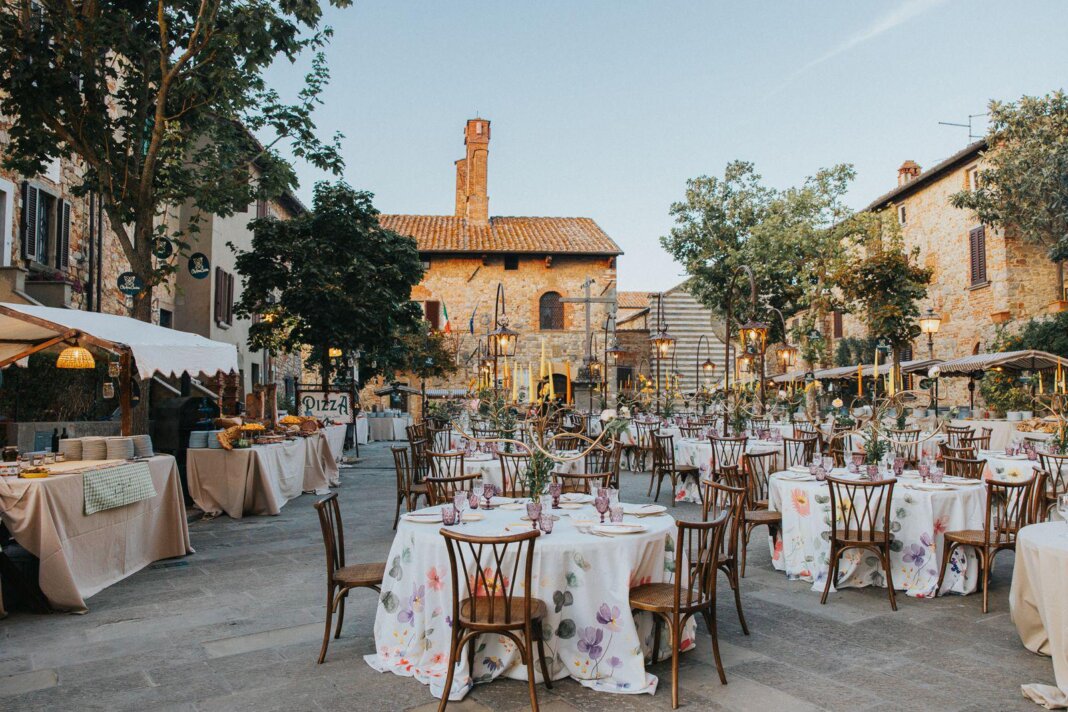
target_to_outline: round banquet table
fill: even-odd
[[[914,597],[926,598],[935,596],[946,530],[983,529],[986,487],[979,481],[954,480],[949,489],[928,489],[914,472],[907,471],[895,484],[891,510],[892,541],[890,563],[895,589]],[[769,509],[782,512],[782,529],[772,545],[773,566],[792,579],[812,581],[812,590],[822,592],[829,570],[831,515],[828,483],[790,471],[772,474],[769,484]],[[858,550],[848,550],[841,558],[838,587],[885,586],[885,576],[876,558]],[[978,560],[970,547],[960,547],[954,554],[947,569],[941,592],[972,593],[978,584]],[[834,477],[855,477],[842,468],[833,470]]]
[[[643,583],[673,581],[675,533],[674,519],[667,515],[636,518],[628,515],[624,521],[644,524],[647,530],[637,534],[603,537],[577,530],[575,520],[597,521],[598,515],[590,505],[578,510],[550,510],[560,516],[552,533],[536,540],[533,568],[533,595],[546,602],[549,614],[543,623],[547,660],[553,680],[571,677],[594,690],[628,694],[655,693],[658,678],[645,670],[645,656],[652,654],[653,618],[646,614],[631,617],[628,590]],[[389,553],[374,628],[376,653],[364,658],[374,669],[416,679],[429,686],[434,697],[441,697],[447,672],[452,605],[451,570],[440,523],[413,522],[403,517]],[[474,683],[488,682],[501,675],[526,681],[527,674],[515,645],[501,636],[487,635],[477,638],[473,679],[468,673],[468,649],[465,645],[449,699],[461,700]],[[521,520],[525,512],[498,508],[476,511],[486,518],[462,525],[465,535],[500,536],[527,530],[529,523]],[[696,626],[691,618],[684,631],[682,650],[694,648]],[[492,552],[484,552],[483,566],[492,566]],[[670,644],[661,645],[661,657],[670,657]]]
[[[713,450],[711,441],[707,439],[681,438],[676,436],[674,440],[675,459],[676,465],[693,465],[698,467],[700,479],[710,478]],[[675,500],[685,502],[702,502],[700,483],[689,477],[681,482],[675,496]],[[746,445],[746,454],[756,454],[768,452],[781,452],[783,444],[772,441],[749,439]]]
[[[477,453],[472,455],[465,456],[464,463],[464,473],[468,475],[473,474],[480,474],[484,483],[493,483],[499,492],[506,490],[500,460],[496,455],[490,455],[486,453]],[[554,471],[563,474],[580,474],[585,473],[585,459],[577,457],[579,451],[562,451],[557,453],[560,457],[573,458],[555,464]]]
[[[1068,707],[1068,598],[1064,595],[1068,587],[1068,525],[1063,520],[1026,526],[1018,532],[1014,567],[1010,596],[1010,614],[1025,647],[1032,652],[1052,657],[1056,686],[1041,684],[1026,684],[1021,686],[1023,694],[1030,699],[1051,709]]]
[[[985,476],[990,477],[996,476],[1000,478],[1012,480],[1022,477],[1028,477],[1041,466],[1037,459],[1033,461],[1028,459],[1026,455],[1005,456],[1004,450],[992,450],[988,451],[980,450],[977,457],[986,461]]]

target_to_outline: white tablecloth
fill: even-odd
[[[83,475],[72,471],[89,466],[101,466],[103,462],[68,462],[48,467],[54,472],[67,471],[71,474],[55,474],[43,479],[24,479],[0,477],[0,518],[18,543],[40,560],[39,585],[52,606],[61,610],[86,611],[85,599],[160,559],[181,556],[192,552],[177,467],[173,455],[156,455],[147,461],[157,496],[142,501],[85,515]],[[0,598],[0,615],[4,609]]]
[[[972,428],[975,436],[981,436],[983,428],[992,429],[990,447],[994,450],[1003,450],[1005,446],[1012,443],[1016,429],[1017,423],[1004,420],[967,420],[952,420],[950,425]]]
[[[1056,686],[1040,684],[1026,684],[1022,686],[1024,694],[1035,701],[1053,708],[1068,707],[1068,593],[1068,525],[1061,521],[1030,525],[1023,528],[1018,534],[1010,600],[1010,613],[1025,647],[1035,653],[1051,656]]]
[[[355,434],[357,444],[365,444],[368,442],[369,434],[368,418],[364,415],[357,417],[355,423]]]
[[[369,441],[395,441],[407,439],[406,427],[412,424],[410,416],[401,417],[368,417]]]
[[[710,478],[713,452],[711,440],[703,439],[680,438],[676,437],[674,443],[676,465],[693,465],[698,467],[701,479]],[[701,502],[700,484],[688,476],[680,485],[675,496],[676,501],[691,502]],[[756,454],[768,452],[781,452],[782,444],[770,441],[748,440],[746,446],[747,454]]]
[[[464,474],[480,474],[484,483],[491,483],[496,486],[498,492],[506,491],[500,460],[496,455],[488,457],[484,454],[464,457]],[[586,472],[584,458],[556,463],[554,468],[556,472],[565,474]]]
[[[895,588],[915,597],[934,597],[946,531],[983,528],[986,489],[981,483],[960,485],[951,490],[937,491],[914,489],[909,486],[920,483],[919,477],[899,479],[895,487],[891,510],[892,543],[891,548],[891,569]],[[769,489],[769,509],[782,512],[782,531],[773,546],[773,566],[791,578],[813,582],[812,590],[822,592],[828,575],[830,518],[829,485],[815,481],[794,481],[791,471],[772,474]],[[885,586],[885,578],[876,558],[864,552],[852,550],[842,556],[839,573],[839,587]],[[948,567],[942,592],[971,593],[978,583],[976,556],[968,546],[957,549]],[[848,476],[844,470],[835,470],[835,476]]]
[[[1018,456],[1008,457],[1004,455],[1004,451],[979,451],[978,458],[986,460],[985,475],[989,477],[996,476],[1000,479],[1007,479],[1012,480],[1029,477],[1042,464],[1037,460],[1031,461],[1025,456]]]
[[[546,647],[550,672],[555,680],[570,676],[594,690],[631,694],[656,692],[657,677],[646,672],[643,654],[651,653],[653,619],[643,614],[633,619],[629,607],[629,589],[642,583],[670,581],[674,570],[674,520],[666,515],[634,520],[648,527],[644,533],[606,538],[579,532],[571,521],[580,518],[595,520],[597,513],[591,507],[581,510],[556,510],[562,515],[551,535],[537,539],[533,569],[533,591],[548,605]],[[452,603],[450,568],[445,542],[439,534],[440,524],[411,523],[402,519],[389,555],[374,627],[376,653],[365,658],[378,671],[388,671],[429,684],[434,697],[441,697],[447,669]],[[497,636],[484,635],[477,639],[474,680],[485,683],[499,676],[525,680],[527,675],[514,645]],[[465,524],[464,533],[489,536],[520,532],[530,525],[520,520],[523,512],[497,508],[487,513],[484,521]],[[471,687],[465,645],[449,699],[461,699]],[[693,649],[695,628],[692,618],[684,630],[682,650]],[[661,645],[661,655],[670,654],[670,644]],[[486,552],[482,563],[489,566],[491,554]]]

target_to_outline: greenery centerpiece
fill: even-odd
[[[533,502],[540,502],[541,496],[545,491],[552,478],[552,474],[556,463],[548,453],[540,449],[534,449],[523,477],[527,489]]]

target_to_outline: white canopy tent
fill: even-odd
[[[979,375],[986,370],[1031,371],[1051,370],[1056,368],[1068,369],[1068,359],[1047,352],[1034,350],[982,354],[977,354],[957,359],[942,362],[939,366],[939,376],[966,376]]]
[[[158,326],[122,316],[77,310],[28,305],[3,303],[0,307],[0,369],[25,358],[31,354],[54,345],[67,343],[93,346],[119,355],[121,368],[119,383],[123,433],[128,434],[131,429],[130,383],[134,364],[141,379],[148,379],[157,374],[168,376],[207,374],[236,371],[238,367],[237,352],[234,345],[211,340],[198,335]]]

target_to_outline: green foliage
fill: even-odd
[[[1017,102],[990,102],[990,120],[987,140],[988,148],[984,153],[978,189],[959,192],[951,198],[955,207],[971,209],[982,223],[1017,230],[1027,240],[1046,247],[1052,260],[1068,260],[1068,94],[1061,89],[1043,97],[1024,96]]]
[[[1068,358],[1068,311],[1047,317],[1029,320],[1018,333],[1000,332],[992,347],[992,351],[1041,350]],[[987,405],[1001,413],[1022,410],[1033,410],[1034,403],[1030,393],[1030,386],[1021,382],[1016,374],[990,371],[985,374],[979,385],[981,395]]]
[[[432,330],[429,323],[424,320],[413,332],[402,336],[400,342],[404,349],[401,370],[409,372],[421,379],[438,378],[446,376],[456,371],[457,365],[447,337],[442,332]]]
[[[890,450],[890,441],[881,437],[878,427],[870,425],[864,431],[863,436],[865,456],[865,464],[874,465],[878,465]]]
[[[532,501],[536,502],[540,501],[541,496],[550,482],[555,465],[551,457],[536,447],[532,454],[524,476],[525,485],[530,494]]]
[[[330,348],[340,348],[346,357],[361,351],[360,374],[363,382],[378,374],[387,374],[408,365],[409,353],[403,337],[423,331],[419,306],[410,301],[411,288],[423,277],[415,240],[381,227],[370,193],[355,190],[343,183],[316,185],[312,211],[286,221],[266,217],[253,222],[254,236],[251,251],[236,250],[236,269],[243,277],[244,291],[234,310],[240,316],[265,315],[250,328],[249,348],[292,351],[303,345],[312,346],[312,360],[319,363],[324,382],[336,367],[326,355]]]
[[[54,366],[60,347],[30,354],[26,368],[10,367],[3,371],[3,382],[0,386],[0,412],[5,418],[24,422],[37,421],[45,422],[58,421],[106,420],[119,406],[118,397],[107,400],[100,398],[101,386],[107,379],[107,360],[97,355],[95,369],[59,369]]]
[[[865,337],[847,337],[839,339],[837,343],[834,362],[837,367],[854,366],[861,364],[869,364],[874,362],[874,355],[878,339],[872,336]]]
[[[323,6],[316,0],[277,3],[266,0],[174,0],[152,3],[15,0],[0,5],[0,112],[11,119],[5,165],[25,175],[35,175],[57,156],[77,159],[84,166],[76,192],[99,194],[113,231],[132,269],[148,284],[135,301],[134,316],[148,320],[153,288],[179,267],[199,218],[177,229],[165,214],[168,207],[191,203],[204,214],[229,215],[260,197],[275,197],[296,184],[295,172],[274,147],[283,142],[294,155],[323,170],[341,173],[338,135],[326,143],[315,137],[312,114],[329,79],[323,49],[332,31],[318,27]],[[265,84],[262,74],[278,57],[293,62],[305,51],[313,52],[312,66],[295,101],[287,102]],[[158,264],[151,255],[154,239],[170,240],[178,249],[170,260]],[[254,132],[270,136],[266,147],[254,138]],[[333,5],[346,6],[349,0],[331,0]],[[249,180],[254,165],[260,178]]]

